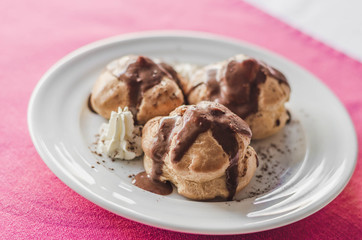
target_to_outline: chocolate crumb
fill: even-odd
[[[268,165],[265,163],[264,163],[261,168],[261,170],[266,172],[267,170],[268,172]]]
[[[262,158],[260,159],[264,159],[263,160],[267,158],[267,155],[265,153],[261,153],[258,155]]]

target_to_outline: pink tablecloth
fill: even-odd
[[[59,0],[49,1],[41,0],[35,1],[16,0],[0,2],[0,82],[0,106],[2,118],[0,125],[0,238],[8,239],[29,238],[56,238],[93,239],[110,238],[133,239],[245,239],[285,238],[302,239],[331,239],[336,238],[353,239],[362,238],[362,178],[361,174],[362,124],[362,64],[307,36],[241,1],[218,1],[214,0],[190,1],[115,1],[110,0],[96,1],[63,1]],[[332,203],[313,215],[291,225],[268,231],[246,235],[218,237],[192,235],[163,230],[147,226],[125,219],[100,208],[77,194],[64,184],[46,167],[33,146],[27,130],[26,112],[29,98],[33,89],[44,72],[61,57],[85,44],[107,37],[130,32],[156,29],[176,29],[205,31],[232,37],[253,43],[278,53],[308,69],[328,85],[345,105],[353,120],[358,135],[360,152],[355,173],[346,188]]]

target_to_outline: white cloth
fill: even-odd
[[[335,49],[340,51],[353,58],[362,62],[362,0],[280,0],[244,0],[251,4],[309,35]]]

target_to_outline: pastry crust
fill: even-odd
[[[243,55],[238,55],[225,61],[203,67],[190,76],[183,73],[181,79],[181,84],[187,100],[191,104],[196,104],[202,101],[215,101],[223,104],[244,119],[249,125],[253,133],[253,139],[260,139],[265,138],[277,132],[283,128],[289,119],[289,115],[285,107],[285,103],[289,100],[290,94],[290,87],[284,75],[275,69],[261,62]],[[224,94],[228,88],[233,88],[233,85],[229,86],[224,83],[229,80],[225,80],[228,67],[231,62],[236,62],[241,64],[245,61],[252,61],[252,66],[243,66],[244,76],[253,75],[254,79],[265,77],[261,80],[254,80],[251,78],[248,83],[240,83],[234,80],[234,84],[244,84],[244,86],[238,89],[239,92],[233,92],[234,96]],[[249,99],[253,99],[253,95],[257,94],[257,98],[244,103],[237,103],[235,96],[247,96]],[[248,108],[250,104],[255,104],[255,111],[251,111],[246,114],[242,107]],[[215,89],[221,93],[215,94]],[[219,90],[214,87],[218,85]],[[212,83],[211,78],[215,79]]]
[[[290,118],[288,111],[285,107],[285,103],[289,100],[290,92],[290,88],[285,84],[279,84],[277,80],[272,77],[267,77],[266,82],[259,85],[260,93],[258,100],[258,112],[252,114],[248,116],[245,120],[249,125],[252,130],[253,134],[253,139],[262,139],[270,136],[276,133],[282,129],[286,124]]]
[[[90,101],[93,109],[99,114],[108,120],[112,111],[117,111],[118,107],[124,108],[126,106],[130,108],[135,116],[135,120],[140,124],[144,124],[150,119],[156,116],[163,116],[167,115],[178,106],[182,105],[184,102],[183,94],[176,81],[166,70],[148,59],[152,64],[157,65],[157,70],[166,72],[161,75],[159,82],[153,86],[140,93],[130,93],[130,87],[124,79],[133,75],[127,73],[129,65],[136,63],[142,57],[130,55],[131,56],[125,56],[110,63],[107,66],[102,72],[96,81],[93,87]],[[133,103],[130,101],[134,94],[140,94],[140,101],[132,108]],[[143,69],[139,69],[140,75],[142,74]]]
[[[215,138],[211,130],[207,130],[199,135],[179,161],[176,162],[172,160],[173,150],[177,147],[178,141],[177,135],[171,136],[169,147],[163,159],[162,172],[159,179],[161,181],[170,181],[177,187],[178,193],[190,199],[201,200],[205,200],[220,197],[225,199],[229,198],[230,193],[227,184],[227,170],[230,165],[230,157],[224,150]],[[253,148],[249,146],[250,140],[250,136],[243,134],[235,133],[235,139],[238,143],[237,174],[237,183],[236,192],[240,191],[249,183],[254,174],[257,167],[257,158],[256,153]],[[152,150],[156,138],[159,133],[163,117],[156,117],[147,122],[143,130],[142,145],[145,154],[144,159],[144,166],[147,174],[151,176],[154,170],[154,162]],[[170,116],[182,116],[183,112],[191,106],[181,106],[171,113]],[[210,106],[215,106],[215,103],[209,103]],[[180,120],[179,124],[183,124],[182,120]]]

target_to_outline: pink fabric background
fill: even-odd
[[[41,0],[35,1],[16,0],[0,2],[0,82],[0,106],[2,118],[0,125],[0,238],[8,239],[31,238],[40,238],[107,239],[111,238],[130,239],[245,239],[287,238],[298,239],[357,239],[362,237],[362,223],[361,219],[362,205],[361,146],[362,138],[362,64],[307,36],[241,1],[219,1],[215,0],[187,1],[147,1],[143,0],[129,1],[112,0],[94,1],[63,1],[59,0],[49,1]],[[345,105],[353,120],[358,135],[359,145],[358,163],[354,175],[345,189],[334,201],[318,212],[296,223],[273,230],[258,233],[223,237],[194,235],[162,230],[128,220],[104,210],[77,194],[59,180],[46,166],[37,153],[31,141],[27,127],[27,106],[32,91],[44,72],[61,57],[85,44],[104,38],[124,33],[157,29],[177,29],[206,31],[239,39],[256,44],[280,54],[308,69],[328,85]]]

